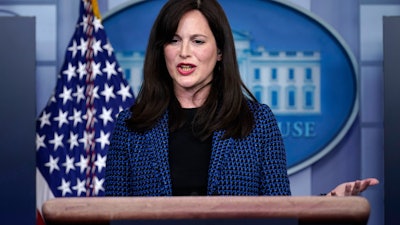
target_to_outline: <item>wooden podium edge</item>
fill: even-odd
[[[296,196],[262,197],[236,197],[208,196],[206,197],[89,197],[57,198],[49,200],[43,204],[42,210],[44,218],[47,224],[107,224],[114,220],[157,220],[180,219],[211,219],[270,218],[296,218],[300,224],[305,223],[316,223],[320,224],[331,223],[360,224],[367,224],[370,212],[370,206],[368,201],[363,197],[356,196],[342,197],[313,196],[301,197]]]

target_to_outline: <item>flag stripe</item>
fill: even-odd
[[[51,191],[46,181],[42,175],[41,175],[40,171],[36,170],[36,186],[41,188],[36,190],[36,200],[37,208],[40,214],[41,214],[42,210],[42,204],[47,200],[54,198],[54,196]]]
[[[92,10],[92,6],[89,4],[87,4],[85,9],[88,14],[88,28],[86,32],[86,36],[88,37],[88,48],[86,56],[87,66],[88,75],[86,81],[86,85],[90,88],[87,88],[86,97],[90,101],[88,101],[86,106],[87,108],[87,112],[86,116],[93,115],[95,109],[93,104],[94,100],[93,92],[94,88],[93,77],[93,72],[92,67],[93,63],[93,50],[92,46],[94,38],[92,34],[93,28],[92,20],[93,18],[93,14],[88,13]],[[94,171],[93,173],[92,163],[94,159],[93,154],[95,146],[94,139],[94,135],[91,135],[89,142],[90,143],[86,149],[86,155],[89,157],[86,172],[86,196],[91,196],[92,194],[91,185],[93,181],[93,176],[95,176]],[[90,116],[91,120],[87,122],[86,131],[90,133],[94,133],[94,118]]]

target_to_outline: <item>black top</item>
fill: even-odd
[[[186,121],[184,126],[175,131],[170,133],[169,146],[169,160],[172,183],[172,194],[175,196],[202,195],[207,195],[208,171],[209,163],[211,155],[211,147],[212,139],[211,137],[204,141],[202,141],[195,137],[193,132],[191,123],[197,110],[195,109],[182,109],[186,117]]]

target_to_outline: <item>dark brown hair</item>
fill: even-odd
[[[180,20],[184,14],[192,10],[199,10],[205,17],[216,40],[217,48],[221,50],[222,60],[217,62],[213,72],[213,78],[209,95],[203,106],[198,109],[194,122],[196,134],[202,139],[210,137],[214,131],[226,130],[224,137],[243,138],[249,134],[254,124],[254,119],[247,103],[246,98],[256,101],[254,97],[242,82],[239,71],[232,32],[224,11],[216,0],[170,0],[164,5],[155,21],[151,31],[145,57],[143,83],[135,103],[131,108],[132,116],[127,121],[128,127],[135,131],[143,132],[153,127],[169,107],[170,130],[174,130],[183,125],[178,110],[179,104],[174,95],[172,79],[168,73],[163,52],[164,46],[171,41],[175,34]]]

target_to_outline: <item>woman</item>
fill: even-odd
[[[106,196],[158,196],[181,195],[291,195],[286,166],[286,155],[281,135],[274,116],[269,107],[259,103],[243,84],[240,78],[232,34],[230,26],[222,8],[215,0],[172,0],[167,2],[161,10],[151,30],[144,66],[144,80],[136,102],[129,111],[125,111],[120,114],[116,124],[107,157],[106,180]],[[378,182],[374,178],[342,184],[332,191],[332,195],[346,195],[355,194]]]

